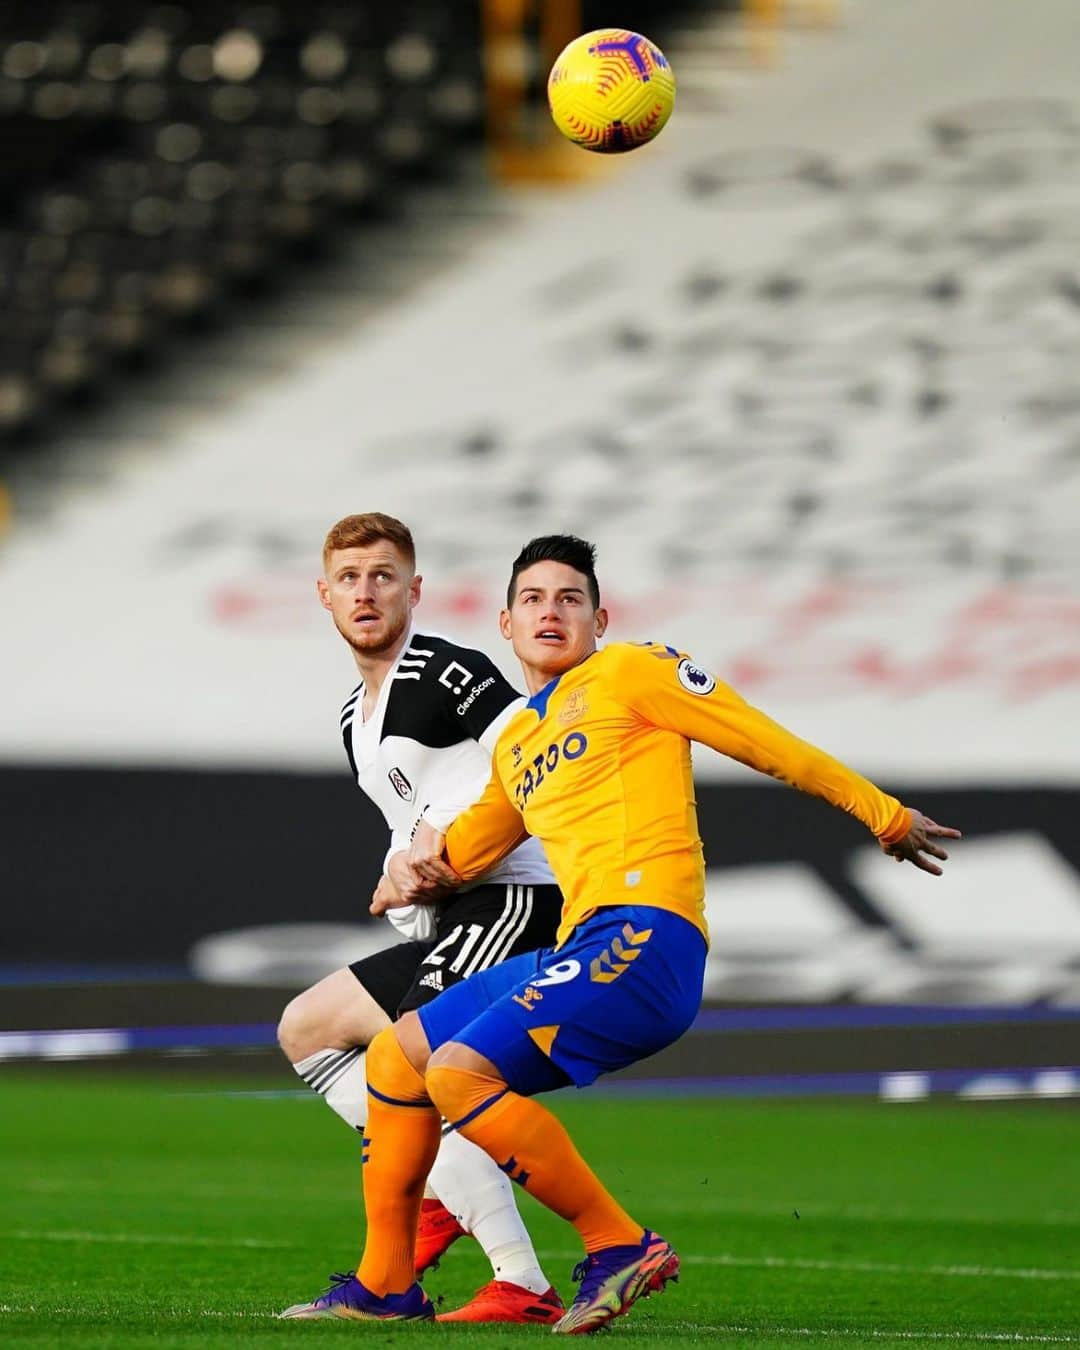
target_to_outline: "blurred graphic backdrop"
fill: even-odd
[[[0,1058],[271,1045],[275,1010],[291,990],[388,940],[365,910],[385,849],[385,826],[351,783],[336,728],[354,668],[314,595],[325,528],[349,511],[388,510],[412,525],[425,578],[422,622],[487,650],[518,677],[495,621],[513,555],[531,535],[569,529],[595,540],[613,637],[678,645],[783,722],[967,836],[942,880],[886,865],[858,825],[702,749],[695,755],[713,937],[706,1012],[680,1072],[860,1072],[916,1096],[938,1085],[1076,1092],[1080,977],[1080,340],[1080,39],[1072,0],[1039,0],[1037,21],[1009,0],[753,4],[444,3],[76,5],[8,5],[0,34],[3,535],[0,550],[4,696],[0,703],[3,898]],[[643,29],[668,51],[680,85],[675,117],[655,145],[606,160],[557,142],[541,103],[549,59],[576,31],[613,21]],[[745,1052],[720,1041],[741,1016],[765,1036]],[[818,1029],[815,1058],[774,1038]]]

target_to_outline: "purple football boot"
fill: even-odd
[[[434,1306],[419,1284],[414,1282],[404,1293],[379,1296],[372,1293],[362,1284],[353,1272],[332,1274],[330,1288],[312,1302],[293,1305],[278,1315],[282,1319],[314,1319],[335,1317],[345,1319],[368,1320],[421,1320],[434,1318]]]
[[[654,1232],[646,1229],[640,1244],[611,1246],[589,1254],[574,1270],[573,1278],[581,1281],[576,1297],[564,1316],[551,1327],[555,1334],[584,1334],[598,1330],[612,1319],[627,1312],[634,1302],[655,1292],[661,1292],[669,1280],[677,1280],[680,1264],[678,1255],[666,1240]]]

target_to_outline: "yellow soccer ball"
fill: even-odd
[[[566,137],[587,150],[603,153],[623,153],[653,140],[669,119],[675,100],[675,79],[670,66],[660,49],[640,34],[621,29],[601,29],[584,34],[568,44],[556,60],[548,78],[548,101],[555,124]]]

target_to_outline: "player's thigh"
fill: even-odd
[[[390,1019],[347,968],[332,973],[291,1000],[282,1013],[277,1030],[279,1043],[290,1061],[295,1063],[322,1049],[347,1049],[357,1045],[365,1045]]]
[[[434,1051],[444,1044],[456,1038],[458,1033],[499,1000],[537,974],[544,952],[531,952],[519,955],[456,983],[433,999],[422,1003],[417,1010],[430,1050]]]
[[[376,1034],[391,1021],[401,996],[411,983],[418,961],[428,945],[423,943],[407,943],[392,947],[329,975],[290,1001],[283,1013],[278,1028],[279,1043],[291,1062],[295,1063],[322,1049],[344,1049],[367,1045]]]
[[[699,1007],[706,954],[705,940],[695,927],[672,912],[641,906],[598,910],[557,952],[544,953],[536,972],[506,991],[453,1036],[454,1040],[493,1061],[514,1090],[525,1093],[547,1090],[551,1077],[536,1055],[538,1051],[576,1086],[586,1086],[601,1075],[640,1061],[677,1040],[690,1025]]]
[[[389,1021],[397,1020],[402,1002],[418,976],[423,960],[435,944],[431,941],[410,941],[393,945],[351,964],[348,968],[354,979],[376,1003]]]

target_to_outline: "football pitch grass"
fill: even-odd
[[[634,1214],[672,1240],[683,1257],[683,1278],[601,1334],[640,1347],[725,1344],[750,1346],[1080,1344],[1080,1120],[1074,1104],[938,1102],[900,1105],[863,1101],[658,1100],[576,1093],[550,1099],[589,1159]],[[310,1346],[351,1342],[507,1346],[547,1336],[547,1328],[273,1320],[277,1310],[322,1291],[329,1271],[349,1268],[360,1249],[359,1144],[319,1102],[290,1094],[259,1095],[248,1080],[193,1080],[190,1070],[144,1078],[64,1069],[5,1071],[0,1079],[0,1345],[124,1347]],[[578,1249],[574,1232],[526,1197],[521,1203],[548,1273],[568,1299]],[[425,1285],[445,1309],[460,1305],[489,1275],[475,1243],[461,1240]]]

